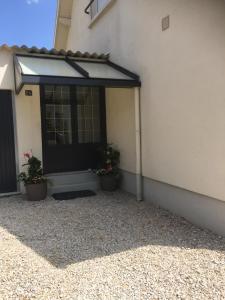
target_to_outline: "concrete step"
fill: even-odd
[[[99,187],[99,182],[98,178],[93,172],[88,170],[88,171],[71,172],[61,173],[47,174],[46,177],[47,177],[49,181],[48,186],[48,194],[50,195],[54,193],[70,191],[83,190],[92,190],[96,191]]]

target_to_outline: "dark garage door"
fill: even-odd
[[[5,90],[0,90],[0,193],[4,193],[15,192],[17,189],[16,175],[15,156],[14,131],[13,122],[12,97],[11,91]]]

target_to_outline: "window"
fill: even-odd
[[[98,143],[101,141],[100,122],[100,113],[99,92],[99,88],[79,87],[76,89],[77,107],[78,133],[78,143]]]
[[[45,91],[46,110],[46,114],[45,118],[46,120],[47,142],[49,145],[66,144],[72,144],[72,134],[71,117],[71,113],[70,94],[69,87],[65,86],[46,86]]]
[[[87,144],[96,144],[101,143],[102,138],[101,131],[101,117],[100,94],[100,89],[97,87],[86,87],[76,86],[78,87],[46,85],[44,88],[45,122],[45,133],[47,145],[51,146],[58,145]]]
[[[91,18],[93,18],[106,6],[109,1],[110,0],[96,0],[92,3],[91,8]]]

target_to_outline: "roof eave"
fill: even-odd
[[[59,0],[57,0],[57,7],[55,19],[55,23],[54,36],[54,47],[56,47],[56,45],[57,41],[56,43],[58,28],[58,24],[59,10]]]
[[[61,19],[70,19],[71,21],[72,13],[73,0],[66,1],[58,0],[57,0],[57,4],[56,19],[55,24],[54,43],[54,47],[57,49],[62,49],[60,48],[66,49],[67,47],[67,38],[66,36],[66,41],[60,41],[60,29],[62,30],[65,29],[68,35],[70,26],[66,25],[65,22],[62,22]],[[65,39],[65,35],[64,33],[64,37]]]

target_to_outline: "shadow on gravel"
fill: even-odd
[[[55,201],[51,199],[44,201],[35,203],[26,201],[19,196],[11,198],[0,199],[0,226],[6,229],[24,244],[46,259],[53,265],[58,268],[64,268],[71,264],[100,257],[106,256],[140,247],[149,245],[162,246],[169,246],[182,248],[199,249],[206,249],[220,251],[225,251],[225,239],[215,235],[209,232],[198,228],[184,220],[169,213],[167,211],[156,208],[145,202],[137,203],[133,197],[124,193],[118,192],[113,194],[99,194],[95,197],[64,201]]]

